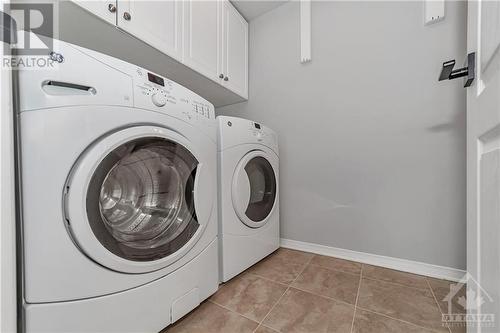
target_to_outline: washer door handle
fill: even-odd
[[[50,80],[46,80],[42,82],[42,88],[47,94],[52,95],[74,95],[75,93],[80,95],[82,94],[88,94],[94,95],[98,92],[94,87],[83,85],[67,82],[58,81]]]

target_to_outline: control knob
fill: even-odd
[[[158,107],[162,107],[166,104],[166,100],[165,96],[159,93],[156,93],[152,95],[152,101],[154,105]]]

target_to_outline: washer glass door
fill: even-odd
[[[254,228],[262,226],[266,221],[266,219],[271,213],[275,203],[277,188],[275,173],[272,166],[266,158],[260,153],[253,152],[241,160],[239,165],[236,169],[235,175],[233,179],[233,187],[232,191],[233,203],[236,212],[240,219],[247,225]]]
[[[92,231],[101,244],[117,256],[134,261],[153,261],[167,256],[177,251],[189,241],[199,227],[196,215],[194,201],[194,185],[198,161],[184,146],[164,138],[150,137],[130,141],[116,148],[104,158],[97,168],[90,181],[87,193],[86,204],[87,214]]]

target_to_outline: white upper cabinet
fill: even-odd
[[[74,0],[74,2],[83,8],[111,24],[116,24],[116,13],[117,9],[116,0],[99,0],[95,1],[81,0]]]
[[[248,98],[248,24],[228,0],[96,0],[92,1],[80,0],[72,0],[77,4],[95,15],[148,44],[238,95],[244,98]]]
[[[223,1],[223,13],[222,17],[223,27],[222,31],[223,33],[223,72],[224,74],[223,83],[226,87],[244,98],[248,98],[248,23],[228,1]]]
[[[222,63],[221,56],[222,51],[221,34],[221,1],[199,1],[185,0],[184,5],[184,55],[183,59],[185,64],[213,80],[220,80]]]
[[[182,60],[182,1],[147,1],[125,0],[118,0],[118,6],[117,23],[120,28],[140,39],[162,52],[181,62]]]

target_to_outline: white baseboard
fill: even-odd
[[[409,260],[379,255],[355,251],[299,241],[281,238],[281,247],[303,251],[328,256],[374,265],[425,276],[453,281],[459,281],[464,276],[466,272],[458,269]]]

